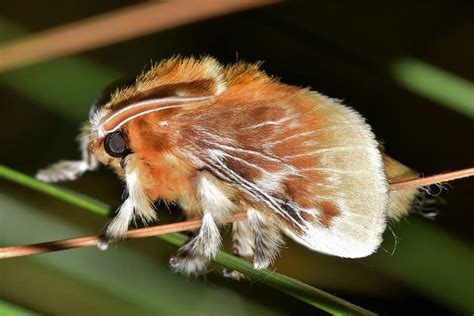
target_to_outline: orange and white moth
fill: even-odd
[[[379,247],[388,218],[398,218],[406,214],[417,189],[388,193],[388,180],[417,176],[411,170],[383,154],[370,127],[357,112],[335,100],[313,91],[288,85],[268,76],[256,65],[242,62],[224,67],[211,57],[199,58],[173,58],[160,63],[131,82],[119,84],[115,90],[110,90],[98,99],[91,110],[89,121],[84,124],[80,140],[83,157],[81,161],[62,161],[38,172],[37,178],[46,181],[74,180],[86,171],[95,169],[99,162],[112,167],[126,183],[125,200],[103,231],[100,247],[105,248],[108,242],[121,239],[126,235],[130,222],[137,218],[148,224],[156,219],[153,203],[160,200],[178,204],[189,218],[202,218],[202,225],[198,233],[169,261],[173,270],[187,274],[199,274],[206,271],[208,262],[222,245],[217,223],[236,212],[247,212],[249,218],[232,224],[233,253],[238,256],[252,258],[255,268],[266,268],[272,263],[283,243],[282,233],[312,250],[341,257],[356,258],[370,255]],[[240,274],[230,271],[227,276],[238,278]]]

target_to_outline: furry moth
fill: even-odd
[[[86,171],[96,169],[98,162],[112,167],[125,182],[126,195],[114,218],[104,228],[99,246],[105,248],[108,242],[123,239],[130,224],[136,217],[146,224],[153,222],[157,216],[152,204],[159,200],[178,204],[189,218],[203,218],[201,229],[169,261],[173,270],[190,275],[206,273],[208,263],[222,245],[217,223],[235,212],[247,212],[248,220],[232,223],[233,254],[251,259],[256,268],[266,268],[273,262],[283,244],[282,233],[314,251],[347,258],[357,258],[370,255],[379,247],[388,217],[398,219],[406,214],[417,190],[388,192],[388,182],[416,176],[413,171],[383,154],[370,127],[357,112],[335,100],[313,91],[284,84],[264,73],[257,65],[241,62],[225,67],[212,58],[175,58],[163,61],[132,81],[120,83],[108,89],[95,102],[79,137],[82,156],[80,161],[62,161],[38,172],[37,178],[49,182],[76,179]],[[227,275],[238,279],[239,273],[228,271]]]

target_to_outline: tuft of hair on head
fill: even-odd
[[[218,95],[225,91],[227,87],[227,83],[224,68],[217,60],[209,56],[197,57],[187,57],[175,56],[153,65],[150,69],[145,71],[137,77],[135,84],[129,86],[123,89],[119,89],[112,95],[111,106],[128,100],[144,92],[167,87],[175,87],[179,91],[181,86],[185,89],[196,90],[200,90],[210,95]]]
[[[226,77],[229,85],[236,85],[252,83],[258,82],[273,81],[278,81],[278,78],[275,78],[268,75],[262,70],[260,68],[263,62],[250,63],[243,61],[239,61],[234,64],[228,65],[225,69]]]

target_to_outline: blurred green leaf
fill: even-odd
[[[10,72],[0,73],[0,82],[4,85],[40,103],[44,107],[58,114],[67,119],[77,122],[81,121],[87,118],[90,105],[101,90],[111,82],[122,77],[119,73],[112,70],[82,59],[74,58],[63,58],[58,60],[50,61],[45,63],[33,65]]]
[[[3,300],[0,300],[0,315],[7,316],[28,316],[39,315],[41,314],[32,311],[20,306],[16,305],[13,304]]]
[[[105,216],[109,214],[109,207],[105,204],[97,200],[75,193],[70,192],[66,189],[53,185],[42,185],[43,183],[31,177],[2,165],[0,165],[0,178],[5,178],[24,186],[28,187],[46,194],[69,203],[88,210],[99,215]]]
[[[412,58],[400,58],[391,65],[391,72],[393,76],[402,86],[435,102],[463,114],[474,118],[474,84],[439,68],[419,60]]]

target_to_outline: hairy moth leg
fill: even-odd
[[[254,251],[253,264],[256,269],[260,269],[267,268],[275,259],[284,243],[284,241],[280,230],[276,224],[254,209],[250,209],[248,212],[248,221],[254,232]]]
[[[88,147],[89,143],[88,127],[86,124],[83,128],[83,132],[79,135],[78,140],[80,145],[81,155],[82,159],[74,161],[70,160],[62,160],[38,171],[36,175],[36,179],[46,182],[71,181],[78,178],[87,171],[92,171],[99,165],[95,157],[89,153]]]
[[[197,194],[201,204],[203,216],[201,228],[194,238],[193,238],[178,250],[178,254],[170,259],[170,266],[174,271],[189,275],[198,275],[206,272],[209,260],[214,257],[221,245],[221,236],[216,221],[226,218],[233,206],[233,204],[230,200],[224,186],[220,184],[218,180],[206,171],[202,171],[197,178],[196,184]]]
[[[255,241],[253,229],[248,220],[243,220],[232,223],[232,252],[235,256],[243,258],[249,258],[253,257],[255,244],[254,239]],[[237,280],[245,278],[245,275],[237,271],[229,269],[224,269],[223,273],[225,277],[231,278]]]
[[[252,257],[254,254],[254,233],[252,228],[248,220],[238,221],[233,223],[232,228],[232,250],[233,254],[239,257]]]
[[[97,246],[102,250],[107,249],[107,246],[110,241],[125,239],[131,221],[138,217],[145,225],[156,219],[156,213],[151,202],[145,192],[144,187],[145,180],[142,173],[143,167],[138,158],[136,158],[134,154],[129,154],[123,162],[125,174],[126,190],[127,190],[128,196],[119,208],[114,217],[104,228]]]
[[[211,258],[215,256],[221,244],[221,237],[217,226],[211,214],[205,213],[202,219],[202,225],[198,233],[194,237],[178,250],[177,255],[171,258],[169,262],[170,267],[176,272],[182,273],[186,275],[199,275],[207,272],[207,266]]]

